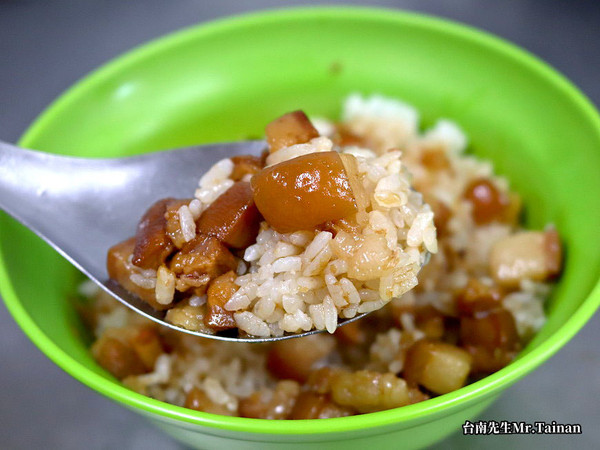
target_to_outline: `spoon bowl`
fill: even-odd
[[[108,249],[128,236],[135,230],[138,221],[148,206],[165,197],[186,197],[196,189],[198,178],[209,170],[219,160],[236,155],[249,154],[259,155],[266,145],[262,140],[211,144],[121,158],[104,159],[69,157],[24,149],[0,141],[0,207],[33,231],[105,291],[134,311],[160,324],[179,331],[211,339],[241,342],[269,342],[299,337],[321,332],[322,330],[264,338],[241,337],[227,332],[211,334],[185,329],[165,321],[166,312],[156,310],[109,278],[105,263]],[[338,326],[360,319],[368,313],[364,313],[349,319],[340,319]]]

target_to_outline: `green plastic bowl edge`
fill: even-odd
[[[193,411],[155,400],[132,391],[91,371],[65,353],[42,332],[20,304],[4,264],[5,255],[0,253],[0,285],[5,304],[17,323],[41,351],[60,367],[75,378],[93,389],[129,407],[172,419],[219,429],[252,433],[279,434],[325,434],[363,430],[436,415],[440,413],[448,414],[459,409],[462,402],[496,394],[521,378],[553,355],[579,331],[600,305],[600,281],[574,315],[553,335],[528,354],[498,372],[454,392],[417,404],[391,410],[357,416],[326,420],[286,421],[285,427],[275,427],[272,421],[223,416]],[[185,29],[134,49],[110,62],[78,82],[64,93],[40,115],[20,140],[20,145],[27,147],[55,116],[68,107],[72,101],[111,74],[181,42],[203,35],[226,31],[239,26],[306,18],[351,18],[362,17],[400,24],[410,23],[414,26],[433,28],[479,44],[516,61],[542,76],[572,100],[585,114],[600,136],[600,118],[591,102],[565,78],[545,63],[526,51],[499,38],[465,25],[419,14],[379,8],[345,7],[311,7],[263,11],[222,19]]]

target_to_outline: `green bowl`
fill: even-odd
[[[192,411],[148,398],[126,389],[94,362],[88,350],[88,342],[69,297],[79,276],[69,264],[33,234],[6,216],[0,217],[0,286],[6,305],[33,342],[59,366],[86,385],[137,412],[188,445],[205,448],[340,448],[424,446],[460,429],[462,422],[477,415],[508,387],[555,353],[582,327],[600,304],[600,237],[600,119],[588,100],[560,75],[524,51],[484,33],[446,21],[387,10],[344,8],[320,8],[269,12],[228,19],[180,32],[131,52],[95,72],[67,92],[39,118],[22,139],[21,145],[47,151],[86,156],[115,156],[221,140],[234,140],[261,135],[265,122],[286,111],[301,108],[312,114],[337,117],[341,101],[349,92],[378,93],[406,100],[421,111],[425,124],[443,116],[455,120],[467,131],[473,152],[494,162],[498,171],[506,175],[525,199],[527,224],[538,228],[551,221],[557,226],[567,250],[565,271],[548,305],[548,322],[515,362],[495,374],[452,393],[411,406],[359,416],[326,420],[274,421],[227,417]]]

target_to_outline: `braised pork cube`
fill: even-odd
[[[207,296],[207,312],[204,318],[205,325],[216,331],[219,331],[236,327],[236,323],[234,319],[233,312],[225,309],[224,306],[233,294],[237,291],[238,287],[235,283],[236,275],[232,270],[220,276],[213,280],[208,289]]]
[[[146,286],[142,283],[138,284],[133,281],[136,277],[143,278],[139,273],[140,269],[131,262],[131,257],[134,250],[136,239],[132,238],[114,246],[109,249],[107,259],[107,268],[110,279],[114,280],[126,290],[135,295],[152,306],[155,310],[163,310],[169,308],[172,304],[162,304],[156,301],[155,285]]]
[[[560,241],[557,232],[552,229],[544,232],[534,231],[524,231],[508,236],[494,244],[490,253],[490,273],[499,285],[511,288],[517,287],[522,280],[544,281],[559,274],[561,269],[562,254]]]
[[[185,399],[184,407],[198,411],[201,411],[214,414],[225,415],[233,415],[233,412],[231,411],[224,405],[213,402],[203,390],[193,387],[188,393]]]
[[[163,345],[159,333],[154,325],[146,325],[140,327],[131,340],[132,347],[148,371],[153,369],[158,358],[164,351]]]
[[[308,378],[303,386],[310,391],[320,394],[330,394],[333,381],[339,374],[346,372],[346,370],[328,366],[324,366],[310,372]]]
[[[321,419],[350,416],[354,414],[354,409],[338,405],[331,401],[330,396],[308,391],[304,391],[298,396],[290,415],[289,419]]]
[[[155,325],[151,324],[122,328],[108,328],[92,347],[92,353],[101,366],[120,379],[134,375],[138,375],[152,371],[159,356],[164,353],[163,343]]]
[[[271,153],[275,152],[283,148],[291,146],[296,144],[305,143],[319,136],[318,132],[312,124],[304,112],[300,111],[295,111],[286,114],[268,124],[266,128],[266,138]]]
[[[447,170],[451,167],[451,164],[447,154],[443,147],[434,145],[432,146],[427,146],[422,149],[421,158],[421,162],[424,167],[428,170],[432,172]]]
[[[230,178],[235,181],[240,181],[247,175],[253,175],[261,170],[264,166],[264,162],[262,158],[257,156],[249,155],[238,155],[230,158],[234,165],[234,167]]]
[[[242,417],[277,420],[288,419],[301,388],[297,382],[290,380],[279,381],[274,390],[266,389],[255,392],[248,397],[240,400],[238,414]]]
[[[186,243],[180,251],[176,253],[170,262],[170,269],[178,276],[182,274],[200,276],[206,274],[213,279],[224,273],[237,268],[237,262],[235,257],[221,241],[213,236],[198,235],[193,240]]]
[[[489,179],[483,178],[478,178],[470,183],[465,189],[464,196],[472,205],[472,215],[475,223],[480,225],[496,221],[501,221],[510,202],[508,196],[497,188]]]
[[[313,364],[325,357],[332,351],[335,345],[335,341],[331,336],[321,335],[317,334],[300,338],[281,341],[274,343],[270,349],[267,360],[267,367],[272,375],[280,379],[292,379],[301,382],[306,381],[311,372]]]
[[[165,216],[168,205],[175,199],[167,198],[158,201],[148,209],[138,224],[136,235],[135,246],[133,253],[133,263],[137,266],[144,269],[157,269],[170,255],[174,249],[173,243],[168,235],[166,230],[167,222]]]
[[[349,127],[341,123],[337,124],[336,123],[335,132],[332,138],[335,144],[342,147],[347,146],[356,146],[364,148],[370,148],[372,147],[368,140],[366,136],[360,136],[351,131]]]
[[[408,350],[404,366],[403,374],[407,382],[420,385],[437,394],[444,394],[458,389],[464,385],[471,368],[471,357],[468,352],[456,346],[438,341],[423,340],[416,341]]]
[[[364,370],[355,372],[341,373],[335,377],[332,383],[332,399],[336,404],[353,408],[362,413],[374,412],[406,405],[411,403],[409,391],[406,381],[390,373],[382,373]]]
[[[473,318],[463,317],[461,320],[461,339],[463,344],[472,345],[479,345],[487,348],[491,350],[498,349],[513,349],[518,346],[519,340],[513,316],[510,312],[501,309],[496,311],[490,312]]]
[[[507,365],[514,357],[520,348],[520,342],[514,319],[511,313],[503,309],[477,315],[473,317],[462,317],[460,321],[460,335],[461,345],[473,356],[473,371],[487,373],[496,371]]]
[[[117,339],[109,337],[103,336],[92,345],[92,352],[95,358],[101,366],[117,378],[122,379],[131,375],[138,375],[148,372],[145,366],[134,350],[134,349]]]
[[[206,314],[206,309],[205,305],[190,304],[190,298],[187,298],[174,305],[174,307],[168,310],[165,317],[168,322],[185,329],[202,332],[209,334],[214,331],[210,328],[206,327],[204,323],[204,318]]]
[[[305,155],[265,168],[252,178],[252,188],[254,192],[254,200],[259,211],[272,228],[281,233],[312,229],[323,223],[348,217],[357,212],[357,205],[345,167],[338,152],[319,152]]]
[[[430,305],[423,305],[416,308],[414,313],[415,319],[415,325],[424,333],[427,338],[434,339],[441,339],[445,332],[445,326],[444,315],[437,309]]]
[[[472,315],[478,313],[495,310],[501,307],[501,301],[503,296],[501,290],[497,287],[487,285],[475,278],[471,278],[463,290],[459,291],[455,299],[457,310],[460,315]]]
[[[215,237],[229,247],[238,249],[245,248],[254,243],[257,235],[262,218],[255,205],[251,186],[249,182],[236,182],[236,183],[213,202],[203,213],[197,222],[197,232]]]
[[[451,218],[452,212],[450,208],[443,202],[435,198],[432,199],[424,197],[426,202],[429,203],[434,213],[434,223],[436,227],[438,237],[445,234],[447,230],[448,223]]]

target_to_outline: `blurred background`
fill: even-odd
[[[65,89],[89,72],[116,56],[140,44],[178,29],[228,15],[281,6],[283,2],[272,0],[237,1],[223,0],[216,2],[185,0],[73,0],[69,1],[19,0],[0,0],[0,139],[15,142],[35,117]],[[3,449],[45,448],[50,449],[183,449],[180,445],[165,436],[138,416],[93,392],[60,370],[34,347],[16,325],[2,304],[0,310],[0,444]],[[568,77],[598,106],[600,102],[600,84],[598,80],[600,65],[600,2],[555,0],[492,1],[488,0],[415,0],[340,2],[329,0],[327,4],[359,4],[418,11],[455,20],[486,30],[520,45],[548,62]],[[508,390],[504,396],[487,411],[481,419],[535,422],[582,423],[583,436],[515,436],[463,437],[459,431],[435,448],[507,448],[527,449],[572,447],[577,448],[600,448],[600,430],[598,426],[600,390],[600,317],[597,313],[584,329],[554,357],[531,375]],[[286,1],[285,6],[319,4],[315,2]]]

